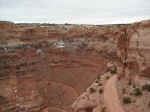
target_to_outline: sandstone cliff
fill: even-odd
[[[104,72],[108,61],[116,62],[121,67],[117,69],[119,73],[125,72],[130,76],[140,75],[148,76],[150,57],[150,43],[149,39],[150,31],[150,21],[144,21],[142,22],[136,23],[128,25],[108,25],[104,26],[88,25],[67,25],[45,24],[16,24],[9,22],[0,22],[0,92],[0,106],[1,112],[28,112],[32,111],[39,112],[47,112],[54,110],[61,112],[68,111],[68,112],[72,111],[70,106],[74,101],[96,78],[96,77]]]

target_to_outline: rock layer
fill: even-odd
[[[0,91],[0,98],[2,99],[0,103],[0,109],[4,112],[8,111],[13,112],[21,111],[26,112],[34,111],[38,112],[50,107],[59,108],[63,110],[70,111],[70,106],[75,98],[85,90],[95,79],[98,75],[104,72],[107,61],[117,61],[120,68],[118,68],[118,72],[122,73],[124,69],[129,76],[134,76],[137,71],[140,75],[149,76],[148,74],[149,59],[150,55],[149,48],[150,21],[144,21],[142,22],[136,23],[128,25],[108,25],[104,26],[88,25],[66,25],[44,24],[16,24],[9,22],[0,22]],[[60,100],[59,98],[55,97],[57,92],[61,95],[62,100],[66,100],[61,104],[63,105],[59,104]],[[66,91],[67,96],[63,97],[62,91]],[[125,65],[127,60],[127,68]],[[70,96],[68,92],[72,92]],[[130,70],[132,67],[132,71]],[[50,86],[50,84],[54,86]],[[128,37],[130,38],[123,38]]]

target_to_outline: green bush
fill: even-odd
[[[143,85],[142,89],[147,91],[150,92],[150,84],[147,84]]]
[[[113,69],[110,70],[111,74],[116,74],[117,72],[117,66],[114,66]]]
[[[134,91],[133,95],[134,94],[136,96],[141,96],[142,94],[142,92],[139,88],[135,88]]]
[[[127,96],[125,97],[123,97],[123,103],[126,104],[130,104],[131,102],[131,98]]]

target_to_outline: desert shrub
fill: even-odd
[[[92,88],[88,89],[90,90],[90,93],[92,93],[96,92],[96,89]]]
[[[126,104],[130,104],[131,102],[131,98],[127,96],[125,97],[123,97],[123,103]]]
[[[97,81],[96,79],[95,83],[99,83],[98,79]]]
[[[136,85],[134,83],[132,87],[135,88],[136,88]]]
[[[99,92],[101,95],[103,93],[103,89],[100,89]]]
[[[110,70],[111,74],[116,74],[117,72],[117,66],[114,66],[113,69]]]
[[[142,94],[142,92],[139,88],[135,88],[134,91],[133,95],[134,94],[136,96],[141,96]]]
[[[150,92],[150,84],[146,84],[142,86],[142,89],[147,91]]]
[[[117,66],[115,64],[113,67],[109,68],[106,69],[105,72],[110,72],[112,74],[116,74],[117,72]]]

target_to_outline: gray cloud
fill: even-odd
[[[94,24],[114,23],[123,22],[127,22],[150,18],[150,0],[0,0],[0,20],[6,20],[18,22],[40,22],[61,23],[66,23],[64,22],[73,23]]]

